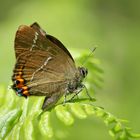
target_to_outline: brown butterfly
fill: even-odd
[[[86,77],[88,72],[86,68],[82,67],[76,68],[74,60],[69,52],[65,47],[59,40],[52,36],[47,34],[37,23],[33,23],[31,26],[21,25],[18,29],[16,33],[15,40],[15,48],[16,62],[12,79],[13,83],[12,88],[18,96],[28,97],[29,96],[46,96],[42,108],[43,110],[47,110],[53,107],[63,94],[65,97],[69,94],[75,93],[76,96],[85,86],[82,83],[83,79]]]

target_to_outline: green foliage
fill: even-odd
[[[44,112],[41,111],[40,108],[42,104],[43,98],[39,99],[40,98],[30,98],[24,101],[23,100],[22,106],[17,107],[14,109],[12,109],[13,107],[8,108],[7,111],[3,111],[3,113],[1,109],[0,122],[0,139],[11,140],[18,140],[19,138],[25,140],[37,140],[39,136],[43,139],[47,139],[55,137],[57,138],[55,135],[55,128],[53,128],[53,124],[51,120],[51,116],[53,120],[54,115],[56,119],[65,125],[65,127],[68,127],[73,124],[76,118],[81,119],[88,119],[89,116],[95,116],[103,121],[109,129],[109,134],[113,137],[118,140],[126,140],[130,138],[139,138],[140,136],[139,134],[133,134],[129,128],[124,125],[124,120],[119,119],[110,113],[106,111],[102,108],[94,105],[87,100],[88,101],[82,102],[78,102],[78,99],[75,101],[71,103],[67,103],[64,105],[60,104],[50,111]],[[16,98],[13,92],[11,90],[8,96],[6,93],[4,97],[9,96],[12,98]],[[5,104],[9,104],[9,102],[5,102]],[[30,107],[28,106],[32,104],[34,104]],[[37,129],[38,130],[38,134],[36,134]],[[17,100],[13,105],[17,103]],[[35,135],[40,135],[38,136]]]
[[[41,140],[48,139],[61,139],[68,136],[67,135],[68,128],[74,124],[77,119],[82,119],[84,120],[90,117],[96,117],[103,121],[108,128],[110,134],[114,139],[119,140],[128,140],[131,138],[140,138],[140,134],[136,134],[132,133],[130,128],[126,127],[124,124],[126,121],[120,119],[108,112],[104,109],[93,104],[94,99],[90,100],[83,96],[70,102],[66,102],[65,104],[59,103],[55,106],[52,110],[44,112],[41,109],[44,97],[31,97],[27,99],[21,98],[15,95],[13,91],[9,89],[6,91],[2,85],[0,88],[0,140],[34,140],[43,139]],[[100,87],[100,82],[101,84],[102,78],[101,74],[103,71],[99,67],[99,61],[95,59],[89,59],[86,64],[90,70],[89,76],[90,75],[87,79],[88,83],[85,83],[91,93],[94,93],[94,87],[96,86]],[[59,131],[57,130],[59,125]],[[82,58],[79,59],[82,61]]]

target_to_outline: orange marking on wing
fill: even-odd
[[[21,79],[21,75],[19,75],[15,77],[17,80]]]
[[[24,95],[29,96],[30,95],[28,91],[29,90],[25,90],[23,93]]]
[[[27,86],[23,86],[22,89],[24,90],[28,90],[28,87]]]
[[[22,88],[24,85],[24,79],[18,77],[20,77],[20,76],[15,77],[17,78],[17,77],[20,79],[16,79],[20,82],[15,86],[18,88]]]
[[[19,84],[15,87],[20,88],[21,88],[25,85],[22,84]]]
[[[16,80],[20,81],[20,85],[22,83],[23,84],[24,83],[24,79],[21,78]]]
[[[22,72],[20,70],[17,74],[21,76],[22,74]]]

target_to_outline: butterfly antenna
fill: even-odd
[[[94,47],[91,51],[90,53],[83,62],[82,64],[83,66],[86,62],[96,49],[98,47]]]

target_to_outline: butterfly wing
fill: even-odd
[[[25,96],[32,95],[41,95],[50,96],[58,91],[64,92],[65,89],[67,84],[70,79],[74,78],[76,71],[76,67],[74,61],[72,57],[68,51],[60,41],[59,41],[55,38],[51,36],[46,34],[40,27],[37,23],[35,23],[30,26],[26,26],[24,25],[20,26],[16,34],[15,42],[16,62],[14,73],[12,77],[13,83],[13,88],[16,92],[21,93]]]

